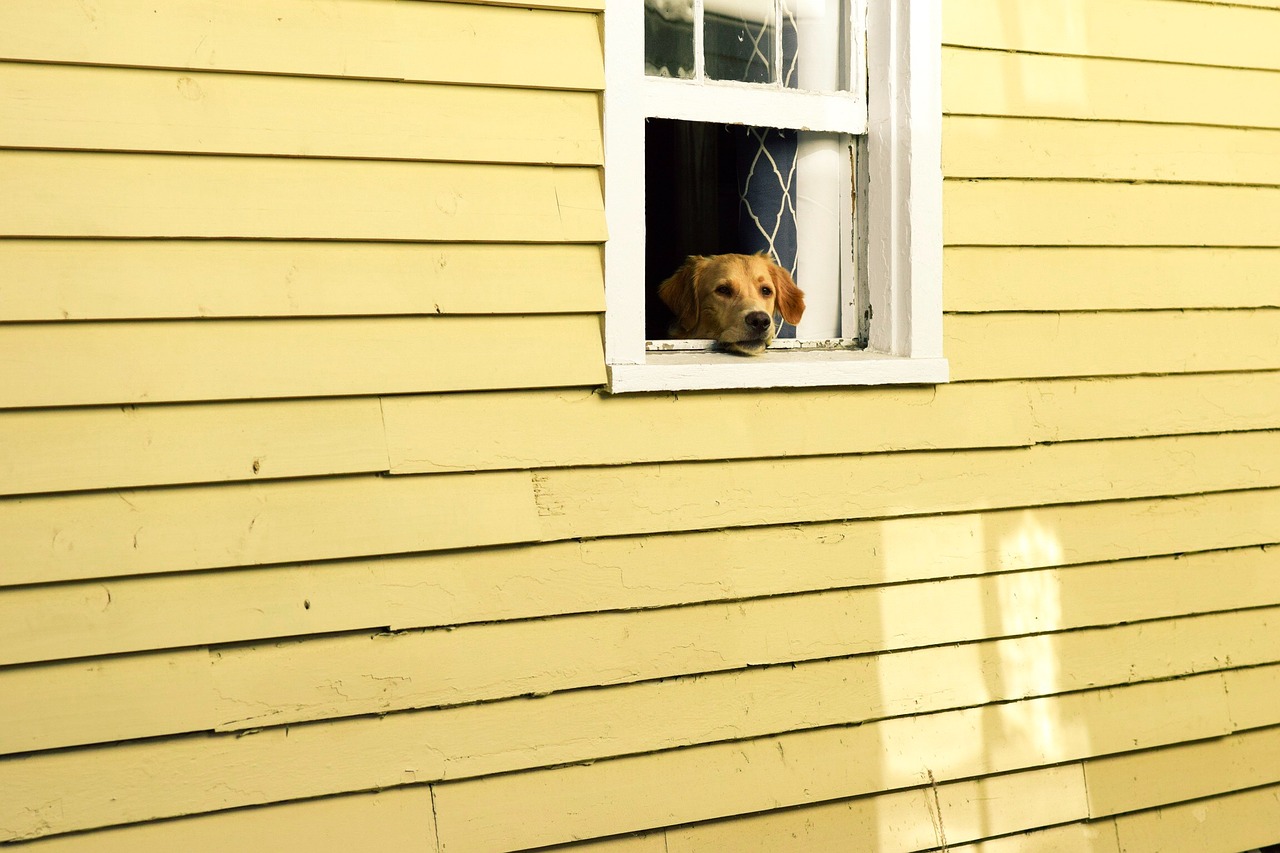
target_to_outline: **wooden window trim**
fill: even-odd
[[[659,86],[674,95],[692,88],[681,81],[657,81],[643,76],[643,4],[637,0],[618,0],[605,13],[606,88],[604,113],[606,212],[611,236],[605,247],[606,281],[605,349],[609,392],[944,383],[950,371],[942,349],[941,0],[868,0],[866,4],[866,154],[869,195],[859,212],[866,217],[866,291],[871,315],[867,347],[861,350],[778,351],[751,358],[718,353],[646,352],[643,329],[644,210],[644,122]],[[773,107],[771,126],[793,125],[861,133],[862,109],[855,103],[847,114],[832,104],[849,96],[802,95],[793,106]],[[668,103],[661,111],[716,120],[695,110],[708,99],[701,91],[686,102]],[[741,87],[715,85],[735,98],[752,96]]]

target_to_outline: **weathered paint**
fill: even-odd
[[[1280,304],[1277,299],[1280,1],[945,0],[946,350],[955,383],[945,387],[603,396],[602,46],[598,0],[472,3],[374,0],[181,0],[161,7],[16,0],[0,9],[0,148],[7,203],[0,219],[0,839],[37,853],[163,848],[356,849],[491,850],[586,841],[598,853],[867,849],[1162,851],[1184,846],[1232,853],[1277,839],[1280,489]]]

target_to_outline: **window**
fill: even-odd
[[[606,9],[605,186],[610,239],[606,246],[606,351],[612,392],[697,389],[944,382],[948,371],[941,350],[940,4],[939,0],[613,0]],[[806,296],[807,309],[796,327],[783,327],[767,353],[752,358],[711,350],[709,342],[666,340],[667,313],[655,290],[688,254],[750,253],[765,250],[792,272]]]

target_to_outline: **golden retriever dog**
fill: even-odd
[[[763,352],[776,334],[774,314],[779,312],[785,321],[795,324],[800,320],[805,308],[804,295],[787,272],[762,253],[757,255],[728,254],[709,256],[690,256],[674,274],[660,285],[658,295],[676,316],[669,333],[672,338],[715,339],[729,352],[745,355],[757,355]]]

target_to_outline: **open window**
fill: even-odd
[[[606,350],[612,391],[946,382],[947,368],[941,354],[940,4],[907,0],[634,0],[609,4],[606,13],[606,201],[611,238],[606,246]],[[795,326],[784,325],[764,356],[746,357],[717,352],[710,341],[671,339],[671,316],[656,291],[688,255],[768,253],[805,290],[806,312]]]

